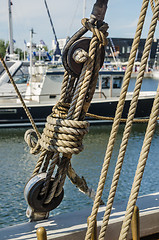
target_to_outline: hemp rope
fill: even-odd
[[[151,143],[154,133],[157,121],[157,119],[159,112],[159,84],[158,87],[156,95],[152,109],[150,117],[145,136],[144,140],[139,159],[137,168],[132,187],[131,192],[128,203],[126,211],[125,216],[122,227],[119,239],[120,240],[126,239],[134,209],[138,195],[140,186],[146,163],[148,156],[149,151]]]
[[[153,13],[155,8],[154,3],[156,4],[157,2],[157,0],[150,0],[150,2],[152,11]],[[159,16],[158,19],[159,21]]]
[[[93,114],[89,113],[87,113],[86,116],[92,118],[94,118],[100,120],[112,120],[113,122],[114,118],[115,117],[106,117]],[[149,120],[149,118],[141,119],[135,119],[137,118],[133,119],[133,122],[136,123],[147,123]],[[121,118],[120,121],[121,122],[125,123],[127,120],[126,118]],[[156,119],[159,120],[159,117]]]
[[[144,170],[148,156],[149,151],[152,139],[154,133],[157,120],[159,112],[159,85],[157,91],[156,95],[152,109],[148,125],[146,132],[145,137],[140,155],[138,164],[133,184],[126,211],[125,216],[120,234],[119,239],[121,240],[125,240],[127,236],[132,216],[136,202],[139,191],[140,186]],[[157,22],[159,14],[159,1],[157,1],[155,6],[154,8],[151,26],[154,24],[153,28],[155,29]]]
[[[40,150],[40,145],[38,140],[42,137],[41,136],[33,120],[28,108],[27,108],[19,91],[13,79],[10,74],[8,69],[5,63],[1,57],[1,59],[2,63],[5,69],[6,70],[18,96],[22,103],[24,109],[27,115],[31,122],[34,129],[28,130],[27,131],[24,136],[25,140],[28,144],[29,147],[31,148],[30,153],[33,154],[38,154]],[[69,165],[67,174],[73,184],[75,184],[79,189],[81,191],[90,197],[94,200],[94,190],[89,188],[88,187],[84,177],[80,178],[75,172],[70,163]],[[53,157],[54,153],[48,151],[44,149],[41,154],[39,158],[33,173],[32,177],[36,175],[39,171],[42,166],[42,168],[41,172],[46,172],[49,162]],[[61,91],[61,99],[60,97],[61,102],[65,102],[63,101],[69,102],[71,97],[71,90],[73,94],[73,83],[75,79],[74,77],[71,77],[69,84],[67,83],[69,78],[67,71],[66,71],[64,75],[64,78]],[[56,158],[56,162],[53,162],[53,164],[57,164],[58,165],[59,163]],[[61,115],[65,115],[65,111],[62,112],[64,113],[60,112],[60,117]],[[101,199],[101,204],[104,204],[102,200]]]
[[[36,133],[38,138],[40,139],[40,137],[41,137],[39,132],[32,117],[30,112],[25,103],[19,91],[19,90],[16,85],[9,71],[5,62],[1,56],[0,58],[1,62],[8,75],[11,82],[19,98],[26,113]]]
[[[137,78],[133,95],[131,102],[127,119],[120,148],[115,170],[109,195],[107,205],[105,212],[103,221],[103,225],[102,225],[99,237],[100,240],[103,240],[105,235],[106,227],[108,223],[109,218],[114,199],[117,186],[120,174],[120,173],[124,159],[125,154],[129,138],[136,109],[140,90],[146,67],[148,58],[152,43],[156,26],[157,24],[157,20],[159,11],[159,7],[158,9],[155,8],[150,27],[147,39],[145,44],[145,48],[144,49],[139,72]]]
[[[92,37],[89,49],[89,54],[88,61],[85,63],[84,64],[78,83],[75,90],[71,105],[70,106],[70,110],[69,108],[67,119],[71,119],[72,118],[77,121],[80,117],[81,112],[83,107],[83,105],[89,84],[91,80],[93,70],[94,66],[95,54],[97,47],[98,41],[98,37],[97,39],[96,35]],[[45,201],[45,203],[47,203],[51,200],[54,195],[57,196],[59,195],[62,190],[63,185],[66,175],[67,170],[64,171],[62,171],[62,178],[63,178],[60,182],[61,187],[59,187],[59,190],[58,190],[55,195],[55,188],[57,187],[57,183],[56,182],[50,191]],[[70,160],[73,153],[70,153],[70,151],[68,156],[66,152],[66,155],[64,156],[68,163],[69,163]],[[93,33],[98,35],[99,36],[103,36],[99,38],[101,42],[104,34],[97,34],[98,31],[97,30],[94,32]],[[83,20],[84,24],[87,24],[87,20]],[[92,30],[92,26],[90,23],[89,26]],[[56,177],[57,181],[59,180],[58,176],[57,178]],[[108,28],[106,24],[106,29]],[[104,41],[104,45],[105,43],[107,41]]]
[[[58,130],[63,132],[55,132],[54,135],[60,135],[60,139],[56,142],[56,146],[49,143],[55,144],[55,142],[50,135],[52,130],[53,132],[57,127],[52,125],[52,117],[49,116],[44,130],[40,140],[40,144],[42,148],[42,152],[32,175],[38,174],[43,163],[43,167],[42,171],[46,170],[48,165],[49,167],[45,183],[41,193],[46,195],[48,189],[48,185],[56,165],[59,167],[56,174],[54,183],[51,190],[48,195],[45,199],[45,203],[49,203],[53,196],[58,196],[62,190],[63,185],[65,180],[66,174],[70,177],[72,182],[77,186],[78,184],[73,178],[73,176],[76,176],[80,182],[81,191],[85,191],[87,195],[92,195],[90,190],[87,186],[83,177],[81,180],[71,167],[70,160],[73,153],[78,153],[79,150],[72,151],[69,146],[77,147],[78,143],[71,142],[68,147],[68,142],[62,139],[61,138],[66,134],[70,134],[65,126],[58,127]],[[107,35],[106,31],[108,27],[107,24],[101,27],[101,32],[96,29],[94,31],[94,26],[87,22],[86,18],[83,22],[93,33],[93,35],[90,46],[89,51],[89,57],[87,63],[84,64],[83,71],[79,80],[78,78],[75,84],[76,88],[73,88],[76,90],[72,90],[73,97],[72,99],[69,87],[73,87],[75,79],[73,76],[68,84],[69,76],[67,72],[65,72],[61,92],[61,96],[60,101],[62,105],[68,102],[71,102],[71,97],[73,102],[70,105],[70,109],[68,110],[67,123],[69,123],[71,119],[74,119],[72,126],[80,117],[81,112],[83,120],[85,114],[83,109],[88,109],[90,102],[86,101],[85,98],[86,94],[88,95],[86,90],[89,89],[89,84],[91,81],[92,74],[94,67],[96,55],[97,53],[97,59],[99,59],[100,49],[98,41],[99,43],[104,45],[106,42],[105,38]],[[58,111],[59,106],[54,106],[54,115],[59,118],[59,109]],[[50,155],[53,160],[49,166],[49,157],[47,155],[49,154],[50,150],[56,153]],[[57,150],[63,153],[63,157],[61,159]],[[98,73],[95,73],[93,79],[97,80]],[[64,119],[67,113],[64,109],[62,117],[63,115]],[[63,123],[67,120],[59,120],[59,124]],[[98,71],[100,70],[98,62],[95,66],[96,70],[98,64]],[[75,107],[77,109],[74,116]],[[64,147],[60,146],[64,143]],[[90,92],[93,96],[93,91]],[[68,88],[70,93],[68,95]],[[95,50],[98,48],[99,46],[99,50]],[[89,99],[92,99],[92,95]],[[64,108],[62,106],[59,108]],[[78,125],[80,122],[78,120]],[[87,128],[89,126],[84,126]],[[96,51],[98,52],[95,54]],[[79,135],[79,129],[78,132]],[[66,170],[69,169],[69,171]]]
[[[108,169],[109,164],[113,149],[120,122],[121,117],[124,106],[127,91],[135,59],[140,39],[143,26],[144,23],[149,0],[144,0],[142,6],[136,32],[132,46],[131,52],[129,58],[128,65],[125,74],[122,87],[121,92],[118,103],[112,128],[109,139],[105,156],[104,161],[98,186],[95,199],[93,206],[89,224],[85,238],[86,240],[91,239],[91,236],[94,226],[98,210],[100,201],[104,187]]]

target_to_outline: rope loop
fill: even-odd
[[[54,118],[52,114],[47,117],[47,122],[41,136],[40,143],[41,147],[42,147],[47,150],[53,152],[59,152],[65,154],[77,154],[83,150],[82,140],[84,135],[88,132],[88,129],[89,123],[86,121],[65,120],[58,118]]]
[[[83,18],[81,22],[84,27],[85,27],[92,32],[94,36],[96,36],[101,44],[105,46],[106,44],[107,46],[107,38],[108,34],[107,29],[108,31],[108,24],[104,22],[102,24],[98,29],[98,23],[100,22],[96,21],[95,24],[96,25],[91,24],[89,21],[89,19],[85,18]]]
[[[31,154],[35,154],[35,155],[39,153],[41,148],[37,134],[35,130],[34,129],[30,129],[26,131],[24,137],[25,142],[27,143],[30,148],[30,152]]]

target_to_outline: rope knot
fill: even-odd
[[[83,150],[82,140],[84,135],[88,132],[88,128],[89,124],[87,121],[66,120],[53,117],[52,114],[51,115],[47,117],[47,122],[41,136],[40,143],[43,148],[51,152],[59,152],[65,154],[77,154]]]
[[[95,25],[91,24],[89,21],[89,19],[85,18],[83,18],[81,22],[82,22],[82,25],[92,32],[94,36],[96,36],[101,44],[105,46],[106,44],[107,46],[107,41],[108,31],[107,33],[108,28],[109,28],[107,23],[103,22],[102,25],[100,23],[100,27],[98,27],[99,23],[97,20],[95,23]]]
[[[73,58],[76,63],[82,63],[86,62],[88,58],[88,54],[84,49],[80,48],[78,48],[78,50],[77,48],[73,54]]]

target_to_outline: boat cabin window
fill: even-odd
[[[109,89],[110,87],[110,77],[103,77],[102,80],[102,89]]]
[[[122,76],[114,76],[113,79],[112,88],[115,89],[120,89],[122,84],[123,78]],[[101,81],[102,89],[110,89],[110,78],[112,78],[108,76],[104,76]],[[99,87],[99,79],[96,86],[96,89],[100,88]]]
[[[113,87],[114,89],[121,88],[123,77],[114,77],[113,80]]]

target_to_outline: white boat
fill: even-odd
[[[60,95],[62,79],[64,73],[64,69],[56,68],[51,72],[38,65],[34,65],[32,72],[32,77],[26,86],[26,84],[18,84],[18,89],[21,85],[21,91],[23,91],[24,100],[31,113],[31,114],[37,125],[42,126],[45,124],[46,117],[51,113],[52,107],[56,104],[59,99]],[[118,101],[125,71],[105,71],[103,70],[99,72],[99,79],[93,99],[91,105],[89,109],[89,113],[105,117],[114,118],[116,108]],[[18,98],[15,98],[16,93],[6,95],[6,91],[4,95],[1,92],[0,105],[0,127],[18,127],[31,125]],[[156,92],[151,91],[147,92],[141,92],[140,95],[136,112],[136,118],[144,118],[149,117],[150,112],[154,98]],[[126,119],[132,95],[131,91],[127,95],[126,102],[123,113],[122,117]],[[105,120],[97,120],[97,119],[88,117],[87,119],[92,123],[109,122]]]
[[[153,70],[153,78],[157,80],[159,80],[159,71],[157,70]]]

